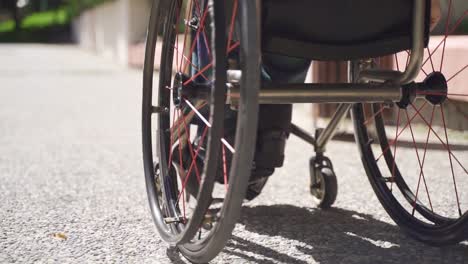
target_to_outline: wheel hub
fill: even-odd
[[[173,94],[173,102],[176,107],[180,107],[184,98],[190,101],[199,100],[209,100],[210,98],[212,87],[212,83],[208,82],[204,83],[205,82],[199,82],[195,79],[193,79],[185,74],[179,72],[175,74],[173,84],[172,90]]]
[[[177,72],[174,77],[173,85],[172,88],[173,98],[173,102],[176,107],[179,107],[182,101],[182,96],[183,86],[186,79],[184,75],[180,72]]]
[[[447,81],[444,75],[440,72],[432,72],[425,78],[423,82],[419,83],[413,82],[402,86],[402,98],[397,104],[400,108],[405,109],[408,105],[413,103],[416,98],[423,98],[429,102],[434,105],[440,105],[446,100],[448,91]]]
[[[425,99],[434,105],[442,104],[446,100],[447,96],[448,88],[446,79],[444,75],[440,72],[431,72],[425,79],[422,84],[421,89],[418,89],[417,93],[424,95]]]

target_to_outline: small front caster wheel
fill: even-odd
[[[319,158],[313,157],[310,161],[310,172],[311,180],[310,191],[312,195],[317,202],[319,208],[326,209],[330,208],[335,201],[336,200],[338,188],[336,175],[333,170],[333,167],[329,159],[325,157]]]

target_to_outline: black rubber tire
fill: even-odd
[[[189,243],[178,246],[183,255],[193,262],[198,263],[205,263],[213,259],[224,247],[231,234],[240,215],[241,208],[245,197],[249,179],[254,154],[258,119],[258,90],[260,86],[260,47],[258,27],[258,16],[256,2],[247,0],[238,0],[238,17],[240,30],[240,50],[242,77],[240,85],[241,95],[238,110],[235,145],[236,153],[232,158],[230,172],[230,180],[228,192],[225,198],[224,205],[221,211],[221,218],[214,227],[213,236],[201,244],[193,244]],[[218,3],[224,3],[221,1],[214,1]]]
[[[431,245],[440,246],[455,244],[468,238],[468,213],[463,214],[460,218],[443,224],[431,224],[424,222],[410,214],[399,202],[388,187],[380,170],[376,162],[375,156],[371,147],[371,142],[365,123],[365,118],[362,104],[355,104],[352,110],[352,114],[355,131],[355,137],[361,156],[363,164],[372,187],[379,200],[389,215],[404,232],[415,239]]]
[[[197,204],[192,217],[185,226],[185,231],[178,233],[173,225],[169,226],[163,222],[164,213],[161,208],[154,185],[153,148],[151,126],[152,96],[152,85],[154,70],[154,52],[160,24],[166,20],[170,19],[171,10],[177,1],[163,0],[153,2],[148,31],[148,37],[145,58],[143,93],[142,125],[143,131],[143,154],[145,174],[148,197],[153,219],[162,238],[171,244],[176,244],[184,256],[194,263],[205,263],[214,258],[222,249],[229,238],[240,214],[240,210],[245,196],[253,158],[256,135],[258,114],[258,92],[260,81],[260,49],[256,7],[254,2],[245,0],[239,1],[240,37],[243,44],[240,48],[242,78],[240,84],[240,90],[241,94],[239,102],[235,144],[235,153],[232,158],[230,169],[229,187],[220,212],[220,217],[205,239],[197,241],[193,239],[203,220],[204,214],[211,202],[218,160],[222,131],[226,89],[226,66],[225,61],[226,47],[225,2],[209,0],[211,20],[211,31],[214,32],[211,42],[215,52],[215,90],[212,94],[210,121],[211,125],[207,155],[199,192],[197,198]],[[165,70],[161,68],[161,75],[171,74],[172,69]],[[166,155],[158,149],[165,149],[157,146],[159,157]],[[158,136],[159,146],[164,145],[164,141]]]
[[[158,34],[162,31],[163,36],[158,89],[157,94],[157,101],[158,107],[170,109],[170,90],[164,88],[169,84],[172,78],[173,46],[175,35],[172,27],[166,25],[173,23],[172,19],[176,17],[177,5],[183,2],[166,0],[164,1],[155,1],[153,5],[148,30],[143,79],[142,127],[143,147],[143,157],[148,198],[154,221],[162,238],[172,245],[189,240],[194,236],[203,220],[205,212],[211,202],[211,194],[214,184],[214,179],[221,143],[225,89],[226,72],[224,56],[214,57],[215,80],[211,94],[212,101],[210,106],[213,113],[210,117],[211,128],[208,137],[208,145],[206,153],[206,165],[203,171],[204,178],[197,199],[197,204],[188,223],[167,225],[164,220],[165,216],[174,217],[178,214],[175,202],[177,195],[165,190],[166,183],[162,185],[165,208],[166,213],[162,211],[154,185],[153,165],[155,162],[153,158],[153,147],[159,160],[159,166],[162,175],[169,175],[168,162],[169,158],[167,137],[170,129],[170,114],[162,112],[156,123],[156,147],[152,143],[152,138],[153,84],[155,50]],[[216,31],[213,22],[209,25],[218,39],[224,38],[224,19],[220,19],[222,30]],[[220,40],[214,48],[216,53],[225,54],[226,45]],[[212,9],[209,15],[214,15]]]
[[[310,177],[316,177],[317,184],[310,186],[310,191],[312,195],[317,201],[317,206],[322,209],[327,209],[331,208],[337,197],[338,189],[337,179],[335,174],[332,168],[328,167],[323,167],[319,169],[316,169],[315,176]],[[311,174],[313,169],[311,168]]]

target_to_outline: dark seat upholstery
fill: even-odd
[[[262,46],[263,52],[272,53],[317,60],[346,60],[369,57],[374,57],[386,55],[411,48],[412,14],[413,0],[263,0],[262,19]],[[428,39],[430,11],[430,1],[427,0],[426,17],[425,44],[427,45]]]

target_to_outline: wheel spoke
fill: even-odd
[[[379,161],[382,156],[387,152],[389,151],[391,146],[394,144],[395,144],[395,140],[402,134],[404,130],[408,127],[409,123],[410,122],[418,115],[417,113],[413,115],[410,120],[408,120],[406,124],[399,132],[397,136],[394,140],[389,142],[388,146],[386,146],[386,147],[378,157],[376,160],[377,161]],[[427,102],[424,102],[422,106],[418,109],[421,111],[427,104]]]
[[[449,0],[449,4],[447,16],[445,28],[445,34],[443,46],[441,58],[440,69],[439,71],[442,72],[443,65],[445,52],[446,43],[447,37],[449,33],[449,21],[451,16],[452,4],[452,0]]]
[[[426,50],[427,50],[429,59],[431,64],[432,70],[434,73],[435,71],[434,64],[433,62],[431,53],[429,47],[427,47]]]
[[[176,37],[175,40],[175,45],[173,46],[177,47],[177,51],[178,49],[179,42],[178,39],[178,27],[177,27],[180,21],[181,6],[177,6],[176,22],[175,23],[174,28],[174,32]],[[178,53],[176,53],[176,69],[179,69],[179,60]]]
[[[192,159],[190,166],[187,172],[187,175],[189,176],[186,176],[182,184],[183,184],[182,189],[185,190],[185,188],[188,182],[188,179],[192,172],[193,166],[196,166],[196,159]],[[205,127],[204,131],[201,138],[196,151],[195,156],[198,157],[200,151],[203,144],[205,138],[207,134],[208,128],[209,127]],[[177,199],[177,203],[179,201],[181,197],[181,193],[179,193],[179,195]]]
[[[206,19],[208,12],[208,8],[205,8],[205,10],[199,26],[196,33],[195,37],[191,45],[191,47],[189,53],[189,61],[190,61],[196,45],[197,45],[197,41],[201,32],[203,28],[204,30],[205,20]],[[185,72],[187,67],[187,63],[185,63],[183,67],[183,72]],[[209,45],[207,48],[209,49]],[[184,49],[185,51],[185,48]]]
[[[203,69],[199,71],[188,80],[183,83],[184,87],[185,86],[189,84],[199,76],[205,72],[211,67],[213,66],[213,62],[210,62],[210,63],[206,65]]]
[[[236,16],[237,14],[238,0],[234,0],[233,6],[233,10],[231,19],[230,23],[230,28],[229,32],[227,46],[229,51],[230,48],[233,36],[235,21]]]
[[[394,147],[392,170],[392,179],[390,187],[391,192],[393,189],[393,183],[395,179],[396,160],[397,149],[398,141],[398,132],[400,121],[400,116],[401,110],[402,109],[398,108],[397,120],[397,124],[396,129],[394,141],[395,142]],[[409,121],[409,118],[408,119]]]
[[[413,104],[411,104],[414,109],[416,110],[416,114],[420,116],[421,120],[423,120],[429,127],[432,132],[438,139],[442,144],[442,145],[450,154],[461,167],[465,172],[468,176],[468,170],[463,166],[459,160],[451,151],[440,137],[432,127],[430,127],[428,122],[427,121],[417,109]]]
[[[185,117],[183,117],[183,121],[185,129],[187,135],[186,137],[189,150],[192,160],[194,160],[198,157],[193,154],[195,154],[193,150],[192,144],[190,138],[190,131],[188,127],[186,122]],[[197,178],[199,184],[201,180],[200,178],[200,174],[198,168],[198,166],[195,166],[195,171]]]
[[[381,106],[377,112],[375,113],[370,117],[366,119],[363,123],[364,125],[368,125],[368,124],[371,120],[375,119],[375,117],[381,114],[385,108],[385,107],[382,103]]]
[[[196,70],[199,71],[199,68],[188,59],[190,58],[188,58],[182,53],[181,55],[184,60],[186,63],[190,63],[191,67],[192,67]],[[209,79],[203,74],[200,75],[207,81],[209,81]],[[175,50],[176,49],[178,55],[180,52],[177,47],[174,46]]]
[[[457,186],[455,176],[450,148],[447,131],[444,112],[443,109],[443,107],[441,105],[440,109],[443,122],[444,129],[447,147],[448,155],[450,163],[451,171],[453,180],[454,188],[458,210],[460,216],[462,215],[462,211],[461,211],[459,198]]]
[[[464,17],[468,15],[468,10],[466,10],[463,15],[459,18],[451,29],[448,35],[446,36],[444,36],[444,37],[435,48],[434,48],[430,54],[432,56],[444,42],[447,38],[448,36],[449,35],[453,33],[458,27],[461,23],[463,21]],[[422,67],[428,62],[430,58],[429,57],[422,63]]]
[[[211,128],[211,125],[206,119],[198,110],[197,108],[192,105],[192,103],[186,99],[184,99],[185,103],[193,110],[191,111],[194,111],[197,116],[204,122],[206,126]]]
[[[461,69],[453,75],[452,76],[448,78],[447,83],[451,80],[458,75],[468,67],[468,64],[466,65]]]
[[[182,199],[183,209],[183,216],[184,222],[187,222],[186,211],[186,204],[185,200],[187,199]],[[185,188],[184,190],[183,188],[181,193],[184,198],[185,195]]]
[[[418,195],[420,183],[421,175],[424,180],[424,183],[426,183],[425,178],[423,167],[424,165],[421,161],[416,143],[411,123],[409,126],[412,138],[413,144],[418,162],[420,169],[420,179],[418,180],[418,184],[414,202],[413,205],[413,216],[416,207],[416,203]],[[433,211],[432,203],[428,192],[427,191],[430,206],[432,211]],[[405,108],[405,112],[408,119],[409,117],[408,112]],[[428,189],[426,184],[426,186],[426,192]],[[427,148],[427,143],[426,146]]]
[[[183,46],[182,51],[185,51],[186,44],[188,36],[189,35],[188,32],[189,27],[184,22],[184,26],[185,28],[184,33]],[[185,21],[190,21],[192,16],[192,12],[191,12],[193,4],[193,0],[190,0],[189,9],[188,7],[187,17]],[[182,71],[182,66],[183,61],[181,57],[178,70],[179,72]],[[176,25],[176,29],[177,31],[177,27]]]
[[[213,60],[211,52],[211,47],[209,45],[210,42],[208,41],[206,31],[206,29],[203,25],[203,28],[202,32],[203,36],[210,60]],[[200,17],[202,16],[202,11],[200,6],[199,1],[195,0],[197,10]]]
[[[228,54],[238,47],[240,46],[240,41],[237,41],[229,47],[227,51]]]
[[[235,153],[235,151],[234,147],[229,144],[229,142],[223,138],[222,137],[221,141],[223,144],[223,145],[227,147],[229,151],[233,154]]]

